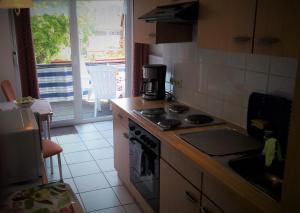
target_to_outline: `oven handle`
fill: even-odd
[[[142,144],[141,141],[140,141],[136,138],[131,137],[130,139],[129,137],[129,141],[134,144],[137,142],[141,144]],[[135,143],[135,141],[136,141],[136,142]]]

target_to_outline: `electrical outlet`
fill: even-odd
[[[182,80],[179,80],[172,78],[170,79],[170,83],[174,85],[174,86],[178,88],[182,88]]]
[[[177,86],[178,88],[182,88],[182,80],[177,80]]]

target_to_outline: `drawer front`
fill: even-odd
[[[113,116],[113,118],[114,122],[119,123],[123,126],[123,127],[128,128],[128,114],[124,111],[113,104],[112,110]]]
[[[223,211],[218,207],[203,194],[202,194],[201,211],[201,213],[223,213]]]
[[[163,160],[160,160],[160,170],[161,174],[160,185],[160,213],[172,213],[170,212],[178,213],[185,212],[192,213],[199,213],[200,209],[200,200],[201,194],[199,190],[198,190],[179,174],[170,166]]]
[[[200,168],[198,167],[189,159],[170,145],[169,146],[166,142],[162,142],[161,145],[161,158],[165,160],[168,163],[174,168],[183,176],[189,181],[199,190],[201,190],[202,180],[202,172]]]
[[[130,182],[129,179],[129,148],[128,133],[128,129],[123,127],[120,122],[116,122],[116,120],[114,120],[114,131],[113,129],[114,137],[114,164],[117,171],[122,180],[127,184]]]
[[[214,178],[204,173],[203,176],[203,188],[202,186],[203,191],[202,192],[225,212],[232,213],[241,213],[239,212],[248,213],[254,213],[252,212],[258,213],[263,212],[247,200],[225,186],[220,182]]]

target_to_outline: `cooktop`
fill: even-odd
[[[152,123],[154,123],[157,128],[163,131],[169,130],[173,130],[187,128],[206,126],[211,125],[215,125],[224,123],[223,121],[199,110],[182,104],[174,103],[167,106],[159,108],[151,108],[145,109],[133,110],[133,112],[139,115]]]

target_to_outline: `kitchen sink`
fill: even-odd
[[[280,200],[281,197],[282,183],[284,171],[284,161],[279,162],[275,160],[270,167],[266,167],[264,163],[266,159],[261,155],[256,156],[251,156],[243,157],[229,161],[229,166],[236,172],[241,176],[247,180],[252,184],[259,188],[266,193],[276,200]]]

